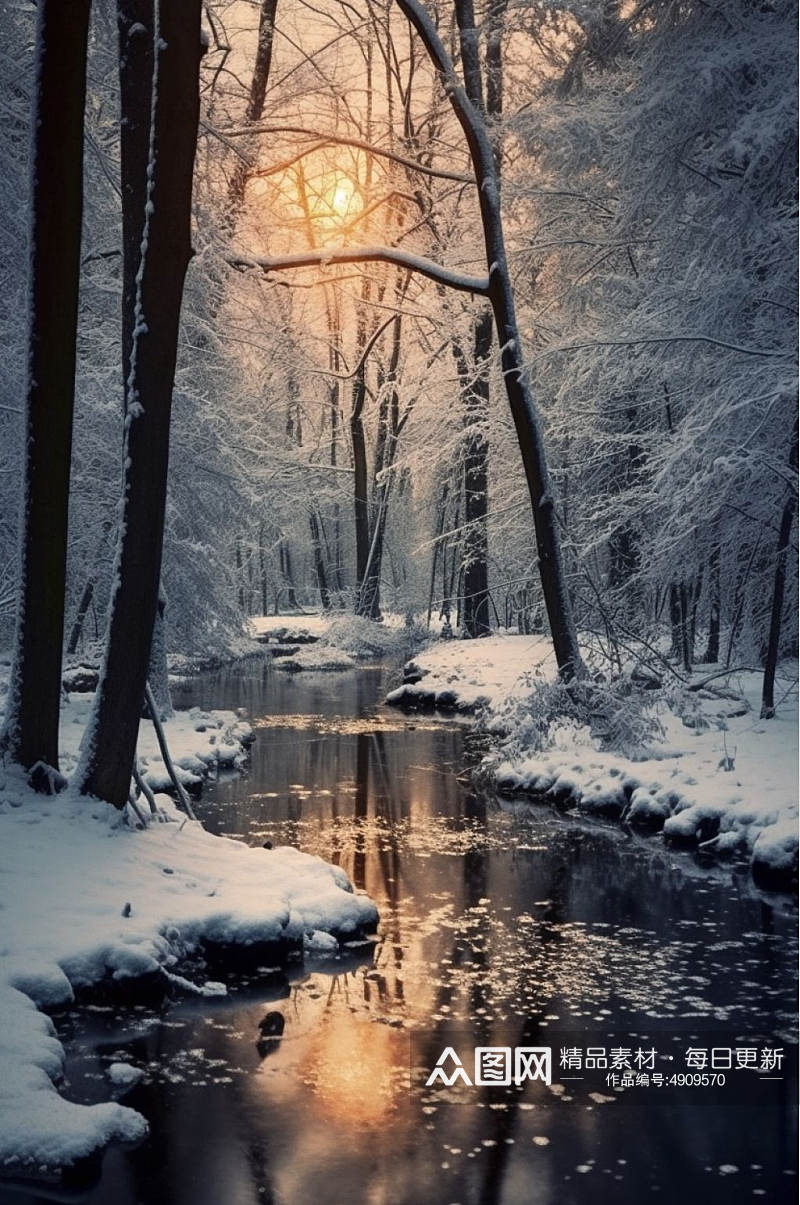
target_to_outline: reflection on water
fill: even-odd
[[[409,719],[378,707],[386,683],[380,670],[290,678],[268,666],[251,666],[196,682],[181,703],[247,707],[259,732],[247,775],[216,783],[199,804],[208,827],[254,843],[291,843],[341,865],[380,905],[379,943],[337,959],[238,983],[228,1002],[179,1001],[159,1011],[77,1013],[63,1022],[70,1043],[69,1090],[79,1099],[107,1099],[106,1065],[121,1058],[143,1069],[146,1076],[125,1099],[149,1116],[153,1135],[138,1151],[110,1151],[90,1203],[250,1205],[260,1202],[378,1205],[540,1205],[659,1199],[714,1202],[795,1200],[793,1121],[789,1110],[736,1107],[632,1107],[583,1086],[527,1089],[409,1092],[410,1037],[437,1055],[454,1033],[469,1033],[473,1045],[556,1043],[558,1032],[611,1027],[634,1034],[708,1027],[789,1040],[793,1031],[794,913],[787,901],[768,902],[735,872],[699,873],[690,861],[611,827],[588,830],[542,810],[505,805],[473,791],[462,778],[471,738],[458,723]]]

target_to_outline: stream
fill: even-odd
[[[659,839],[635,838],[615,825],[589,824],[542,806],[502,802],[471,787],[466,769],[480,755],[480,740],[460,721],[394,712],[380,702],[397,677],[387,666],[333,674],[285,674],[268,662],[253,661],[195,679],[176,692],[176,705],[247,709],[257,735],[246,772],[208,784],[196,810],[209,829],[255,844],[292,844],[340,865],[377,902],[381,915],[378,944],[280,971],[232,980],[227,1000],[182,999],[124,1010],[77,1008],[55,1021],[68,1050],[66,1095],[84,1101],[109,1099],[107,1065],[121,1059],[144,1069],[145,1077],[123,1099],[148,1117],[152,1136],[137,1149],[107,1151],[98,1182],[75,1196],[89,1205],[490,1205],[582,1205],[593,1202],[796,1201],[796,1115],[788,1088],[765,1097],[703,1098],[703,1088],[659,1098],[657,1089],[642,1090],[631,1104],[579,1070],[566,1085],[530,1083],[524,1089],[409,1087],[410,1068],[422,1053],[479,1046],[547,1046],[588,1046],[695,1045],[755,1034],[777,1046],[794,1042],[796,908],[791,898],[757,892],[745,870],[700,868],[688,854],[667,852]],[[278,1036],[259,1042],[259,1022],[268,1013]],[[52,1198],[0,1191],[2,1202]]]

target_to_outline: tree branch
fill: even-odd
[[[365,246],[363,247],[323,248],[280,257],[253,257],[238,255],[230,257],[228,262],[236,269],[259,268],[266,274],[299,268],[312,267],[324,268],[335,265],[371,262],[383,262],[415,272],[449,288],[473,294],[488,295],[489,277],[476,277],[455,272],[428,259],[396,248],[381,246]]]
[[[230,139],[258,134],[293,134],[312,138],[316,140],[316,145],[301,153],[305,154],[326,144],[347,146],[362,150],[366,153],[385,158],[424,175],[471,184],[475,183],[474,177],[470,175],[426,166],[413,159],[398,154],[364,140],[347,136],[323,132],[300,126],[285,125],[255,125],[251,127],[220,131],[203,121],[205,129],[227,143]],[[254,169],[254,175],[271,175],[294,162],[302,155],[297,155],[285,165],[281,164],[262,169]]]

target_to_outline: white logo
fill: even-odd
[[[444,1049],[426,1082],[427,1087],[439,1081],[446,1087],[452,1086],[459,1080],[467,1086],[500,1086],[521,1085],[527,1081],[539,1081],[547,1085],[551,1085],[552,1067],[551,1048],[519,1047],[479,1047],[474,1050],[474,1079],[470,1079],[461,1060],[453,1048],[448,1046]],[[446,1066],[449,1061],[451,1068],[449,1075]]]
[[[438,1078],[446,1086],[452,1086],[460,1077],[467,1086],[473,1086],[465,1071],[462,1063],[452,1047],[446,1047],[440,1056],[433,1071],[426,1082],[426,1086],[431,1086]],[[452,1060],[454,1068],[449,1078],[444,1069],[444,1065],[448,1059]]]

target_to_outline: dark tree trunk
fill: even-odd
[[[93,572],[87,579],[70,633],[67,649],[67,654],[72,655],[76,653],[87,615],[94,599],[95,577]],[[102,532],[95,556],[95,566],[99,563],[107,540],[112,529],[112,523],[106,519],[102,526]]]
[[[356,374],[353,386],[353,402],[350,420],[350,428],[354,474],[354,512],[356,555],[356,613],[362,614],[362,590],[369,557],[370,541],[368,485],[368,471],[365,434],[363,420],[363,410],[366,397],[365,365],[361,364]]]
[[[237,537],[235,548],[237,587],[237,598],[239,611],[244,615],[245,609],[244,582],[243,573],[243,565],[241,549],[241,540]]]
[[[473,370],[475,378],[471,383],[465,383],[465,436],[463,474],[466,530],[462,546],[463,590],[462,626],[471,638],[490,634],[488,575],[488,465],[489,447],[486,434],[489,400],[488,360],[493,336],[492,312],[487,310],[475,321],[474,329]]]
[[[92,575],[86,580],[74,621],[71,629],[66,651],[69,656],[74,655],[77,651],[86,618],[93,600],[95,580]]]
[[[257,50],[245,117],[246,123],[257,123],[262,117],[271,64],[277,4],[277,0],[262,0],[260,8]],[[249,168],[247,162],[238,159],[229,186],[229,199],[231,203],[231,219],[233,223],[243,203]]]
[[[689,592],[686,584],[682,582],[679,589],[680,623],[680,642],[681,660],[683,668],[687,673],[691,672],[692,665],[691,622],[689,603]]]
[[[119,0],[124,275],[123,332],[132,327],[132,350],[126,371],[126,417],[123,519],[111,603],[108,643],[93,715],[87,729],[78,777],[81,789],[122,808],[127,801],[158,600],[168,471],[170,420],[183,286],[191,253],[190,234],[192,182],[199,110],[199,66],[201,54],[201,0]],[[128,283],[135,280],[132,311]]]
[[[463,462],[463,482],[465,505],[465,535],[462,544],[463,595],[460,624],[471,639],[490,634],[488,580],[488,474],[489,446],[486,432],[489,404],[488,362],[493,338],[492,310],[486,309],[474,320],[472,373],[464,363],[462,374],[462,388],[465,416],[465,432]],[[498,40],[502,22],[501,4],[493,3],[490,24],[495,37],[491,44],[491,57],[487,46],[487,91],[485,105],[478,39],[472,0],[457,0],[456,8],[465,91],[472,104],[492,117],[500,117],[502,110],[502,64]],[[495,153],[495,173],[498,184],[500,179],[500,155]]]
[[[715,663],[719,661],[720,643],[720,619],[721,609],[720,586],[720,550],[717,544],[711,553],[709,565],[709,618],[708,641],[703,660],[707,663]]]
[[[446,481],[443,485],[441,495],[438,501],[434,543],[431,562],[431,567],[429,597],[427,615],[427,627],[430,628],[435,590],[435,586],[437,567],[441,546],[441,539],[444,527],[449,486]]]
[[[774,691],[775,676],[779,657],[788,550],[796,506],[796,498],[793,490],[787,498],[783,508],[777,546],[770,622],[762,692],[761,718],[773,718],[775,714]],[[797,464],[798,450],[798,423],[795,419],[793,443],[789,461],[790,468],[795,469]]]
[[[669,610],[671,637],[671,655],[677,659],[682,660],[683,649],[682,644],[682,618],[680,596],[680,586],[673,582],[669,589]]]
[[[298,610],[298,605],[296,587],[295,583],[290,549],[287,541],[284,537],[281,541],[280,550],[281,569],[286,583],[287,599],[287,607],[291,610]]]
[[[315,568],[322,609],[326,611],[330,609],[331,603],[320,532],[320,522],[313,508],[309,514],[309,519]]]
[[[25,457],[21,528],[20,587],[13,667],[0,746],[7,759],[29,768],[39,761],[57,770],[59,714],[61,690],[70,465],[74,393],[82,209],[83,133],[89,0],[39,0],[36,44],[37,72],[33,117],[29,286],[28,375],[26,400]]]
[[[261,600],[261,612],[262,616],[266,617],[268,613],[268,594],[267,583],[266,562],[264,541],[265,537],[264,525],[263,521],[259,527],[259,565]]]

